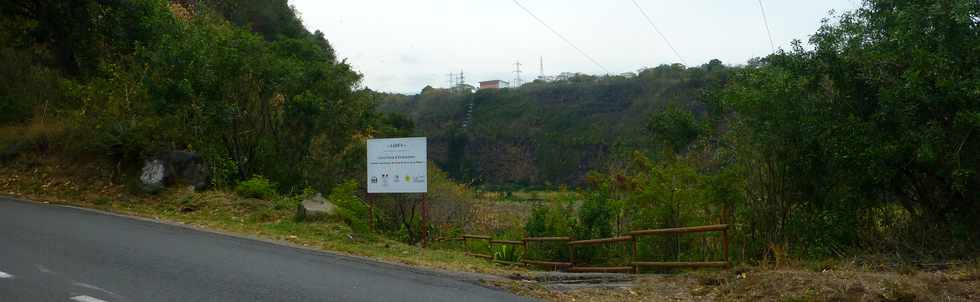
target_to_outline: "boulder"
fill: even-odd
[[[163,162],[159,159],[145,160],[140,177],[141,189],[146,192],[153,193],[160,191],[166,186],[167,170]]]
[[[202,190],[208,187],[210,183],[210,170],[201,156],[195,153],[184,151],[171,151],[161,156],[172,176],[172,182],[184,183],[193,186],[195,190]]]
[[[194,153],[185,151],[173,151],[164,153],[158,155],[145,161],[140,175],[141,189],[149,193],[158,192],[168,185],[176,183],[183,183],[191,185],[196,190],[201,190],[206,188],[210,181],[210,172],[202,157]]]
[[[298,207],[296,217],[297,220],[301,221],[309,219],[330,217],[336,215],[337,209],[335,205],[328,201],[318,192],[314,197],[303,200]]]

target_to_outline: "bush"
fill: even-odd
[[[267,200],[271,200],[278,195],[276,189],[276,184],[272,182],[260,175],[256,175],[248,180],[240,182],[235,188],[235,192],[240,196],[247,198],[255,198]]]
[[[428,209],[428,222],[429,238],[450,237],[465,230],[470,231],[470,222],[475,220],[472,204],[469,199],[472,194],[467,186],[455,183],[446,174],[433,164],[429,162],[428,171],[428,193],[427,197]],[[418,243],[422,237],[421,200],[417,194],[377,194],[371,197],[371,203],[375,208],[375,226],[379,232],[386,233],[397,239],[410,244]]]
[[[552,201],[545,205],[535,207],[532,211],[531,215],[525,225],[525,231],[529,237],[567,236],[571,235],[572,230],[576,224],[575,219],[573,215],[574,211],[572,204],[572,195]]]
[[[357,196],[356,192],[358,188],[358,183],[352,180],[348,180],[342,184],[335,187],[328,197],[328,200],[336,206],[338,215],[349,225],[355,233],[365,234],[370,232],[370,211],[366,203]]]
[[[494,259],[503,261],[514,262],[519,262],[523,259],[526,253],[523,248],[516,245],[506,244],[494,244],[490,250],[491,253],[494,257]],[[497,232],[492,236],[497,239],[511,240],[520,241],[524,234],[522,228],[516,225],[511,227]]]
[[[579,211],[579,224],[575,231],[575,239],[590,239],[611,237],[613,234],[613,223],[617,211],[608,196],[602,191],[589,193]]]
[[[492,249],[494,259],[503,261],[514,262],[518,262],[522,260],[522,255],[519,251],[519,247],[512,245],[495,245]]]
[[[565,194],[558,198],[552,200],[547,204],[534,208],[524,227],[527,236],[534,237],[570,236],[576,225],[574,206],[575,194]],[[568,259],[568,249],[563,243],[551,242],[535,242],[536,247],[529,249],[525,258],[532,259],[547,259],[551,260],[562,259]]]

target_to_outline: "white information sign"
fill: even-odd
[[[427,193],[427,141],[425,137],[416,137],[413,138],[367,139],[367,193]]]

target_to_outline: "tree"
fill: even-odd
[[[701,133],[701,129],[694,117],[693,113],[687,110],[681,109],[678,105],[671,104],[664,109],[650,115],[647,127],[656,144],[677,152],[684,148]]]
[[[980,229],[980,178],[976,171],[980,161],[980,90],[980,17],[980,2],[968,0],[946,1],[881,0],[866,2],[865,6],[853,13],[844,15],[838,25],[824,24],[810,41],[816,48],[811,54],[815,71],[825,76],[822,84],[835,94],[831,117],[851,129],[828,128],[828,138],[834,138],[828,148],[836,166],[863,177],[852,179],[854,187],[871,188],[862,191],[866,198],[882,198],[900,203],[914,215],[935,223],[945,224],[965,222],[971,229],[956,236],[978,236]]]
[[[791,51],[774,54],[752,63],[725,88],[722,98],[736,116],[734,141],[748,183],[746,201],[759,203],[759,229],[771,232],[768,240],[787,240],[787,232],[813,231],[793,236],[797,242],[853,244],[859,228],[868,223],[860,216],[863,211],[889,204],[901,204],[916,222],[940,228],[922,239],[946,238],[959,243],[977,242],[980,229],[980,182],[976,169],[980,160],[980,118],[980,89],[980,31],[977,20],[980,4],[975,1],[920,1],[884,0],[866,1],[864,7],[840,17],[836,24],[827,20],[810,41],[812,51],[796,43]],[[850,231],[826,232],[829,226]]]

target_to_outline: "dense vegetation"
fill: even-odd
[[[104,154],[124,164],[139,164],[141,159],[166,150],[189,150],[201,154],[211,166],[214,183],[223,186],[261,174],[280,185],[280,190],[297,192],[308,186],[325,189],[357,175],[363,139],[384,131],[386,118],[374,113],[370,92],[359,88],[360,76],[346,63],[338,60],[322,33],[309,33],[285,1],[175,1],[153,0],[121,1],[75,0],[71,1],[12,1],[0,5],[3,68],[0,72],[0,125],[33,124],[37,127],[61,127],[63,136],[48,140],[68,153]]]
[[[861,9],[829,18],[808,41],[740,66],[728,67],[714,63],[692,68],[675,65],[643,70],[636,78],[582,76],[564,81],[529,84],[516,89],[488,90],[470,94],[428,89],[416,96],[390,96],[381,109],[407,113],[418,123],[417,131],[448,145],[439,162],[458,179],[494,185],[588,184],[576,200],[554,201],[534,212],[524,231],[535,236],[570,235],[579,238],[607,237],[637,228],[668,227],[723,222],[736,224],[736,255],[744,259],[794,256],[807,257],[841,256],[856,253],[898,253],[916,258],[975,256],[980,243],[980,137],[980,5],[975,1],[880,1],[866,1]],[[719,242],[694,238],[675,238],[646,243],[651,257],[702,257],[705,247]],[[468,101],[475,105],[470,127],[462,128]],[[567,215],[574,208],[577,218]]]
[[[980,177],[977,173],[980,150],[980,50],[980,3],[973,1],[915,1],[885,0],[866,2],[862,9],[840,16],[835,23],[826,22],[810,39],[811,50],[797,44],[791,50],[781,51],[745,68],[717,97],[718,120],[727,120],[732,130],[722,134],[742,184],[752,239],[795,245],[825,255],[852,246],[878,247],[883,246],[929,250],[933,253],[968,255],[976,250],[980,232]]]

